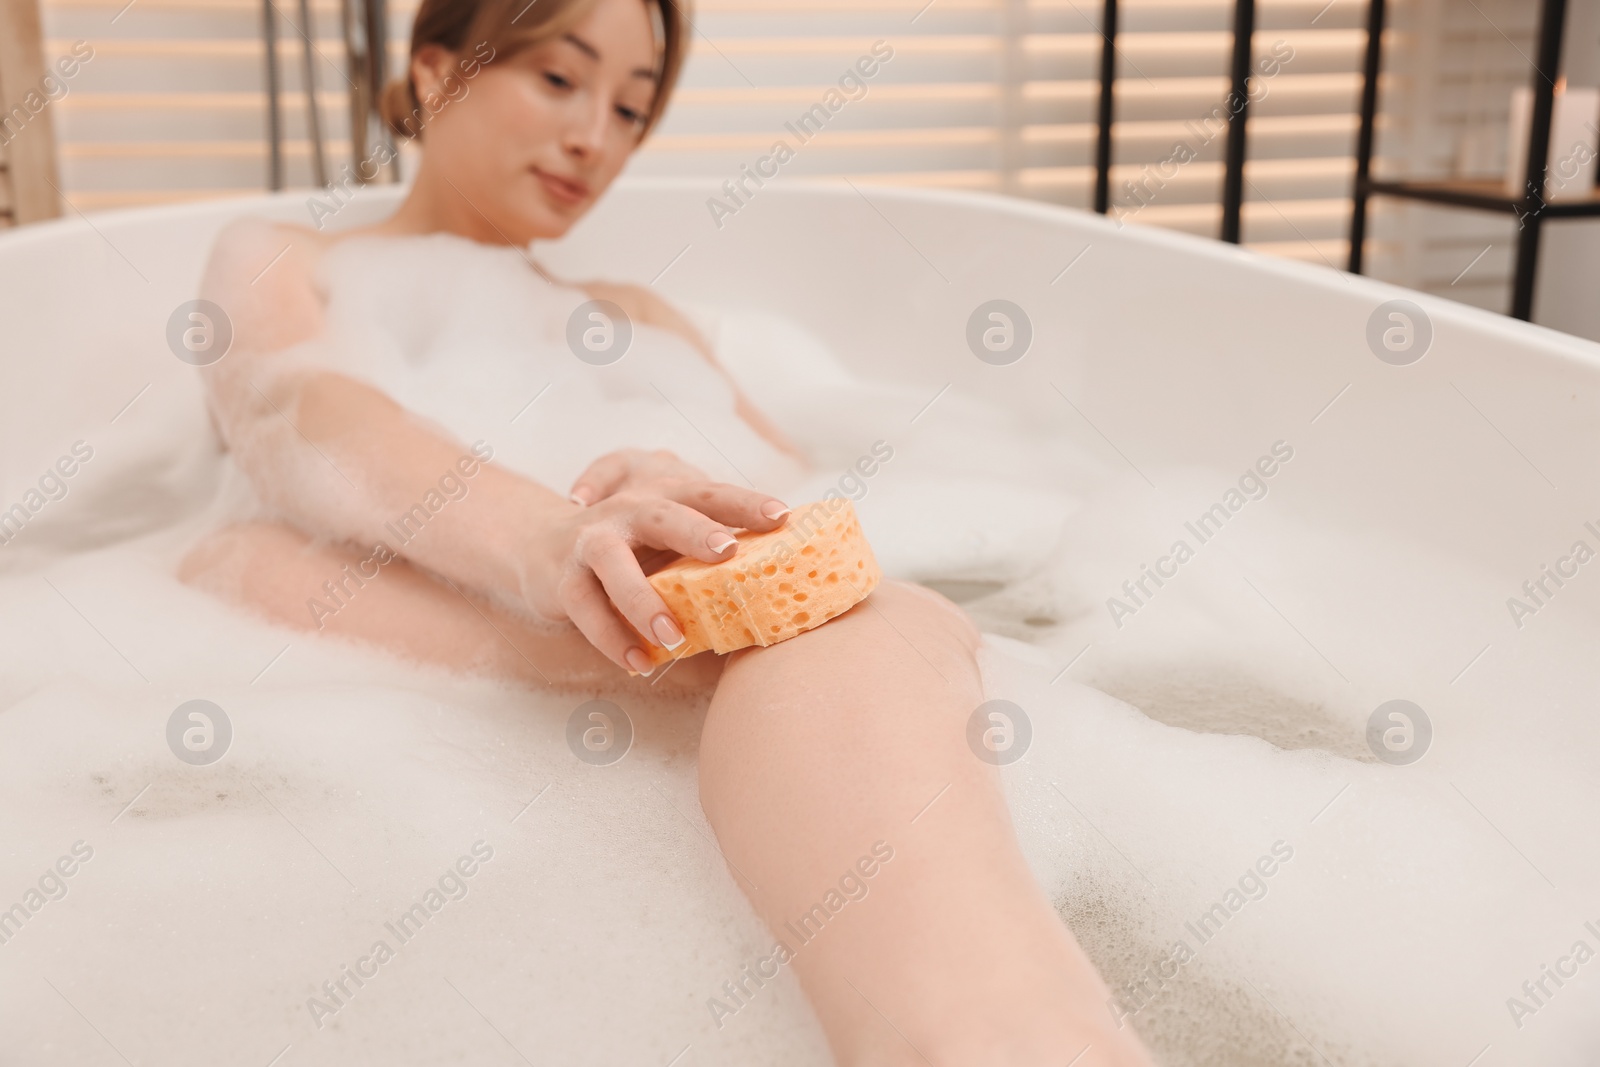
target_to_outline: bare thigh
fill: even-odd
[[[970,747],[968,725],[984,698],[977,655],[981,636],[961,610],[929,589],[886,581],[866,600],[827,624],[775,646],[733,653],[708,710],[700,748],[700,799],[732,870],[776,940],[793,951],[792,963],[842,1064],[983,1063],[987,1065],[1065,1063],[1083,1049],[1082,1067],[1148,1064],[1130,1033],[1117,1033],[1105,1006],[1109,992],[1036,881],[1018,844],[997,768]]]
[[[700,746],[700,795],[732,873],[776,937],[794,940],[794,965],[843,1065],[918,1063],[924,1048],[942,1062],[1029,1063],[1063,1061],[1088,1042],[1094,1047],[1079,1067],[1149,1063],[1101,1014],[1108,993],[1030,873],[1016,842],[996,771],[967,748],[964,724],[984,697],[977,662],[979,634],[961,610],[931,591],[891,580],[837,619],[775,646],[691,657],[652,678],[632,678],[598,653],[574,628],[544,627],[396,559],[358,585],[348,576],[368,555],[348,547],[318,543],[286,525],[252,522],[219,530],[196,547],[180,566],[180,578],[288,627],[376,645],[406,658],[542,687],[603,688],[627,694],[711,694]],[[811,914],[847,874],[862,892],[813,938],[794,939],[785,924]],[[875,874],[856,875],[871,856]]]

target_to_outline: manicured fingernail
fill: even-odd
[[[581,507],[587,507],[589,503],[586,494],[583,490],[575,490],[569,496],[569,500]]]
[[[780,518],[789,513],[790,509],[785,505],[778,501],[773,500],[768,502],[761,507],[761,513],[767,518],[771,520],[775,520]]]
[[[708,545],[713,552],[720,553],[737,543],[735,539],[724,532],[718,531],[708,537]]]
[[[648,656],[638,648],[629,648],[625,654],[625,660],[633,670],[644,676],[648,676],[653,672],[654,668]]]
[[[656,637],[665,648],[672,651],[684,643],[685,637],[679,630],[674,620],[666,614],[658,614],[652,621],[652,629]]]

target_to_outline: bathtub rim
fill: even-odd
[[[1132,241],[1158,251],[1241,265],[1328,291],[1335,291],[1334,280],[1354,286],[1378,303],[1399,298],[1412,299],[1428,313],[1521,345],[1530,345],[1592,371],[1600,371],[1600,342],[1369,276],[1257,252],[1213,238],[1147,225],[1125,225],[1090,211],[986,191],[883,185],[870,185],[875,197],[933,207],[978,208],[1019,218],[1085,230]],[[101,228],[120,229],[160,223],[167,220],[218,217],[220,224],[251,212],[326,192],[308,188],[83,213],[75,208],[58,218],[0,231],[0,258],[73,232],[92,232],[108,240]],[[610,187],[628,192],[721,193],[721,186],[710,176],[623,176]],[[763,199],[778,197],[866,198],[856,185],[839,178],[795,177],[763,193]],[[367,208],[399,200],[411,186],[407,183],[362,187]]]

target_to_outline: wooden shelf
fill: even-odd
[[[1489,211],[1501,211],[1519,215],[1535,212],[1546,217],[1583,217],[1600,216],[1600,189],[1591,187],[1584,195],[1546,201],[1541,210],[1538,202],[1508,195],[1502,181],[1486,179],[1465,179],[1386,181],[1368,179],[1360,184],[1367,195],[1384,196]]]
[[[1593,188],[1573,199],[1547,200],[1548,159],[1554,103],[1567,11],[1567,0],[1538,0],[1541,8],[1536,56],[1531,69],[1532,106],[1524,188],[1540,190],[1536,196],[1507,195],[1503,182],[1492,180],[1378,181],[1370,176],[1387,0],[1369,0],[1364,68],[1348,269],[1361,274],[1369,199],[1373,196],[1387,196],[1454,207],[1511,213],[1517,220],[1516,251],[1510,315],[1526,321],[1532,318],[1541,228],[1547,220],[1600,216],[1600,195]]]

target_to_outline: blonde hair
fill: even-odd
[[[488,61],[505,59],[526,48],[560,37],[590,12],[597,0],[423,0],[414,19],[406,74],[387,83],[379,102],[379,111],[392,133],[401,139],[420,138],[427,114],[416,94],[409,63],[425,46],[436,45],[456,55],[472,52],[482,59],[481,49],[490,48]],[[688,16],[682,6],[688,0],[640,0],[648,7],[657,38],[656,93],[639,135],[642,141],[658,121],[678,78],[686,52]]]

